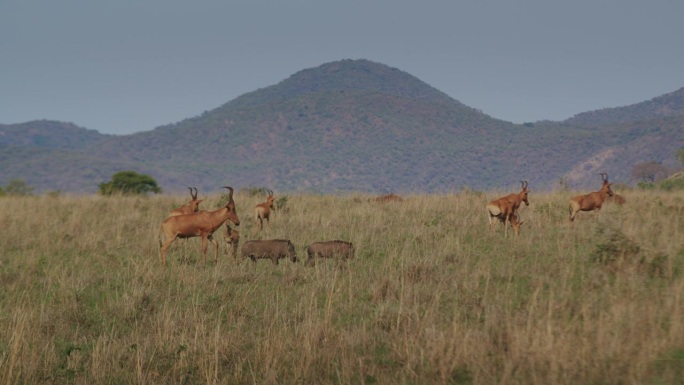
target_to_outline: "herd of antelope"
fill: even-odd
[[[189,203],[171,211],[161,225],[159,242],[161,263],[166,266],[166,254],[172,242],[178,238],[200,237],[203,257],[205,265],[208,241],[214,245],[214,263],[218,262],[218,243],[212,236],[225,223],[226,254],[231,253],[236,260],[240,236],[239,232],[230,226],[230,221],[236,226],[240,225],[233,197],[233,187],[223,186],[229,190],[228,202],[222,207],[214,211],[199,210],[199,204],[204,200],[197,197],[197,189],[189,187],[191,196]],[[519,235],[523,223],[518,212],[522,203],[529,207],[528,192],[528,181],[522,180],[520,193],[513,193],[490,202],[485,205],[490,229],[497,224],[497,220],[504,225],[504,233],[507,238],[508,223],[512,228],[515,235]],[[258,259],[271,259],[273,264],[278,264],[279,259],[288,258],[294,262],[298,261],[294,246],[288,239],[273,239],[269,240],[250,240],[243,244],[240,261],[249,258],[254,262]],[[601,173],[603,184],[599,191],[573,197],[569,202],[569,221],[573,221],[579,211],[599,211],[607,198],[613,197],[618,204],[625,203],[624,199],[612,191],[607,173]],[[313,266],[316,258],[331,258],[335,257],[354,258],[354,246],[350,242],[335,240],[312,243],[307,249],[308,258],[305,264]],[[254,209],[254,217],[257,222],[258,231],[263,231],[263,220],[270,230],[270,214],[275,208],[275,197],[272,190],[266,190],[268,194],[265,201],[256,205]],[[375,202],[403,202],[401,197],[391,194],[375,198]],[[162,235],[165,239],[162,243]]]
[[[507,237],[507,228],[506,224],[510,223],[515,235],[519,234],[521,226],[524,221],[520,220],[518,212],[520,206],[523,201],[527,207],[529,205],[528,196],[527,181],[521,181],[522,187],[521,191],[517,194],[513,193],[506,196],[490,202],[486,206],[490,227],[495,224],[495,218],[504,224],[504,232]],[[570,199],[569,204],[569,219],[572,223],[579,211],[599,211],[606,200],[610,197],[614,197],[617,204],[625,204],[625,199],[612,191],[611,188],[612,183],[609,182],[607,173],[600,173],[603,183],[600,190],[589,194],[576,196]]]
[[[226,254],[231,253],[237,260],[237,253],[240,237],[240,233],[227,222],[231,222],[236,226],[240,225],[233,196],[234,189],[229,186],[223,186],[229,190],[228,201],[221,209],[213,211],[199,210],[199,204],[203,201],[197,198],[197,189],[190,188],[191,199],[189,203],[171,211],[161,225],[159,235],[160,259],[162,264],[166,266],[166,256],[168,249],[175,239],[182,239],[194,237],[201,237],[203,260],[206,265],[206,255],[209,241],[213,244],[215,249],[214,258],[214,264],[218,262],[218,243],[213,237],[214,232],[225,224]],[[277,239],[269,240],[249,240],[242,246],[241,261],[248,258],[255,262],[259,259],[271,259],[273,264],[279,264],[279,259],[288,258],[295,262],[299,261],[294,246],[289,240]],[[315,264],[315,258],[331,258],[335,257],[354,258],[354,247],[351,242],[336,240],[332,241],[314,242],[307,249],[308,258],[306,264],[310,266]],[[275,209],[275,197],[272,190],[267,190],[268,194],[265,202],[257,204],[254,212],[259,231],[263,231],[263,222],[265,219],[270,230],[270,211]]]

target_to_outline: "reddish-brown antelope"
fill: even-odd
[[[202,253],[206,264],[207,241],[211,241],[215,247],[215,262],[217,262],[218,254],[218,244],[213,238],[213,233],[228,220],[239,226],[240,222],[236,212],[235,204],[233,200],[233,188],[228,186],[223,186],[230,191],[228,201],[224,207],[214,211],[207,211],[203,210],[193,214],[184,214],[167,218],[161,225],[159,242],[160,246],[160,258],[163,265],[166,265],[166,254],[169,247],[176,238],[181,238],[202,237]],[[161,235],[165,236],[165,241],[162,243]]]
[[[268,193],[268,195],[265,202],[260,203],[255,206],[255,218],[258,222],[258,227],[260,231],[263,230],[263,222],[265,219],[270,230],[270,216],[271,210],[275,210],[274,201],[275,201],[275,197],[272,190],[266,190]]]
[[[524,222],[520,220],[518,213],[516,213],[510,217],[510,222],[514,232],[515,236],[518,236],[520,232],[521,227]]]
[[[600,173],[603,180],[602,188],[598,191],[584,195],[580,195],[570,199],[569,206],[570,221],[574,221],[576,214],[580,211],[599,211],[602,205],[608,196],[612,196],[613,192],[610,187],[613,183],[609,183],[607,173]]]
[[[375,202],[385,203],[388,202],[403,202],[404,200],[401,196],[394,194],[385,194],[387,195],[382,195],[375,198],[374,199]]]
[[[614,192],[612,196],[608,196],[605,203],[613,203],[618,205],[622,205],[626,203],[626,199],[621,195]]]
[[[495,223],[495,218],[504,224],[505,235],[507,236],[507,224],[516,213],[523,201],[529,207],[528,195],[529,191],[527,181],[521,181],[521,191],[517,194],[513,193],[490,202],[486,206],[486,210],[488,215],[490,230]]]
[[[226,227],[225,235],[224,233],[226,244],[226,250],[225,252],[227,257],[231,253],[236,261],[238,257],[237,252],[239,244],[240,236],[239,232],[235,229],[231,228],[229,224],[226,224],[225,229]]]
[[[193,187],[188,187],[191,195],[191,199],[187,205],[184,205],[171,211],[168,216],[168,217],[187,214],[191,214],[197,212],[200,204],[205,199],[197,200],[197,189],[193,192]]]

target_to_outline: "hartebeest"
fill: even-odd
[[[239,244],[240,236],[239,232],[235,229],[231,228],[229,224],[225,225],[226,230],[224,235],[226,244],[226,257],[231,253],[236,261],[238,257],[237,252]]]
[[[494,219],[495,218],[502,222],[504,226],[505,235],[507,236],[507,222],[510,222],[512,217],[516,214],[522,202],[529,206],[528,195],[528,181],[521,181],[521,191],[517,194],[513,193],[490,202],[486,206],[486,210],[488,215],[490,230],[493,224],[495,224]]]
[[[520,232],[521,227],[524,222],[520,220],[519,215],[520,214],[516,213],[510,217],[510,222],[513,229],[515,235],[518,236]]]
[[[602,205],[608,196],[612,196],[613,192],[610,187],[613,183],[609,183],[607,173],[600,173],[603,180],[602,188],[598,191],[584,195],[580,195],[570,199],[569,206],[570,221],[574,221],[576,214],[580,211],[599,211]]]
[[[622,205],[626,203],[626,199],[621,195],[617,193],[614,192],[612,196],[608,196],[605,203],[614,203],[618,205]]]
[[[394,194],[385,194],[387,195],[382,195],[372,199],[376,202],[384,203],[389,202],[403,202],[404,200],[401,196]]]
[[[187,214],[191,214],[197,212],[199,207],[199,204],[204,201],[204,199],[198,200],[197,197],[197,187],[193,193],[193,187],[188,187],[191,195],[191,199],[187,205],[184,205],[171,211],[168,216],[168,217]]]
[[[260,231],[263,230],[263,222],[265,219],[270,230],[270,214],[271,210],[275,210],[274,201],[275,201],[275,197],[272,190],[266,190],[268,193],[268,195],[265,202],[260,203],[255,206],[255,218],[258,222],[258,227]]]
[[[217,262],[218,254],[218,244],[213,238],[213,233],[228,220],[239,226],[240,222],[236,212],[235,204],[233,200],[233,188],[228,186],[223,186],[230,191],[228,201],[225,206],[217,210],[209,212],[203,210],[193,214],[184,214],[167,218],[161,225],[159,242],[160,246],[160,258],[163,265],[166,265],[166,254],[167,250],[173,241],[178,238],[202,237],[202,253],[206,264],[207,241],[211,241],[215,246],[215,262]],[[163,234],[166,241],[162,244],[161,235]]]

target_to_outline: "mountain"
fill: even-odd
[[[565,176],[574,188],[596,187],[599,172],[608,172],[612,181],[628,183],[632,165],[653,159],[675,167],[675,152],[684,145],[684,109],[681,102],[684,89],[636,105],[584,113],[562,122],[541,121],[520,126],[494,118],[465,105],[399,69],[366,60],[341,60],[302,70],[279,83],[246,94],[201,115],[149,131],[125,136],[105,136],[86,130],[55,122],[33,122],[22,125],[0,125],[0,167],[6,170],[0,177],[0,186],[15,178],[22,178],[38,191],[51,190],[92,193],[116,171],[133,170],[153,176],[166,192],[186,192],[186,186],[197,186],[201,191],[216,192],[226,183],[237,188],[264,186],[276,191],[339,192],[343,191],[382,192],[428,192],[455,191],[465,187],[479,189],[517,189],[522,178],[529,181],[531,189],[557,188],[559,179]],[[36,123],[58,137],[35,141]]]
[[[684,87],[678,90],[652,99],[647,101],[623,107],[609,108],[577,114],[564,122],[568,124],[580,126],[599,126],[613,125],[671,117],[681,117],[684,113]]]
[[[82,149],[111,137],[111,135],[105,135],[93,130],[80,127],[70,123],[43,120],[11,125],[6,125],[0,124],[0,146],[5,145],[13,147],[26,147],[31,148],[54,149],[75,150]]]

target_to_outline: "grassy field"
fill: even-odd
[[[260,237],[251,212],[261,198],[235,194],[242,239],[290,238],[303,258],[307,244],[335,238],[354,242],[357,257],[347,262],[324,260],[312,267],[282,259],[277,267],[266,261],[238,263],[224,254],[223,229],[215,235],[221,244],[217,266],[210,246],[207,266],[202,262],[199,239],[173,242],[165,269],[159,262],[158,228],[169,210],[187,202],[187,197],[5,197],[0,204],[0,384],[277,384],[684,384],[684,195],[636,191],[627,193],[625,206],[606,205],[601,212],[581,212],[573,225],[567,219],[569,192],[530,194],[530,206],[522,209],[523,227],[520,236],[504,238],[502,227],[489,231],[484,205],[504,192],[406,196],[406,202],[379,204],[362,195],[335,196],[291,195]],[[210,197],[199,207],[210,211],[224,204],[218,194]]]

